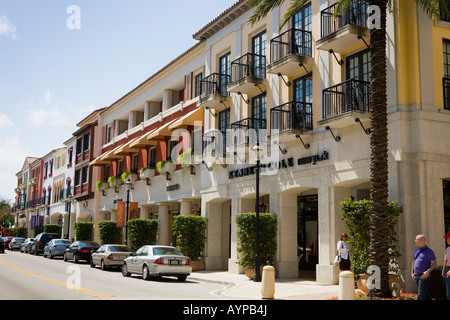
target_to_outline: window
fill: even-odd
[[[200,96],[202,89],[202,87],[201,82],[203,78],[203,74],[201,73],[195,76],[195,97]]]
[[[156,147],[154,147],[149,149],[148,158],[148,160],[147,165],[151,167],[151,168],[155,168],[156,164]]]
[[[252,98],[252,114],[253,118],[258,119],[266,119],[266,93],[264,93]]]
[[[443,50],[444,72],[443,85],[444,97],[444,109],[450,109],[450,40],[444,39],[443,42]]]
[[[294,83],[294,91],[293,95],[295,101],[308,103],[312,103],[313,92],[312,91],[312,77],[313,76],[309,75],[295,80]]]
[[[77,170],[76,169],[74,178],[75,180],[75,186],[77,186],[81,184],[81,170]]]
[[[312,31],[312,21],[311,8],[311,4],[309,4],[299,11],[293,16],[293,28],[296,29],[307,31]]]
[[[120,176],[123,172],[123,160],[118,160],[117,165],[117,172],[116,176]]]
[[[137,173],[138,167],[138,154],[134,154],[132,157],[131,168],[131,172],[133,173]]]
[[[266,54],[266,31],[260,33],[252,38],[252,52],[254,55],[254,61],[252,66],[253,70],[250,72],[256,77],[265,78],[265,66],[266,62],[265,58]]]
[[[108,181],[108,179],[110,176],[110,165],[105,165],[104,170],[104,181]]]
[[[82,150],[83,140],[84,139],[81,138],[77,139],[76,148],[76,154],[78,154],[76,155],[81,154]]]
[[[84,134],[83,141],[83,151],[85,151],[89,149],[90,147],[90,134],[86,134],[85,136]]]
[[[351,79],[369,82],[370,80],[370,71],[371,67],[370,62],[370,50],[364,50],[353,55],[347,58],[347,79]]]
[[[89,167],[83,167],[82,170],[82,184],[84,184],[88,182],[88,179]]]
[[[112,124],[109,124],[105,126],[105,133],[104,144],[105,144],[109,143],[112,139]]]
[[[166,160],[171,160],[176,161],[176,156],[175,159],[172,159],[172,151],[175,149],[178,142],[179,141],[174,141],[170,140],[168,143],[167,156]]]
[[[228,140],[227,136],[230,128],[230,108],[228,108],[224,110],[219,112],[218,117],[218,128],[221,133],[221,137],[217,138],[216,136],[216,141],[217,141],[221,141],[221,145],[220,146],[220,142],[218,146],[220,151],[221,150],[225,153],[226,148]]]
[[[231,55],[232,54],[228,53],[219,58],[218,74],[219,73],[220,74],[219,79],[218,90],[219,88],[219,93],[224,95],[227,94],[227,86],[230,80],[231,70]]]

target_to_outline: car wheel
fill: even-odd
[[[51,252],[49,252],[48,257],[49,259],[53,259],[53,256]]]
[[[66,254],[64,252],[63,257],[63,261],[66,262],[68,261]]]
[[[76,254],[74,254],[73,261],[75,263],[79,263],[79,260]]]
[[[185,275],[181,276],[176,277],[178,278],[178,281],[182,282],[186,280],[187,276]]]
[[[107,267],[104,261],[105,260],[101,260],[101,270],[103,270],[103,271],[108,269],[108,265]]]
[[[96,265],[95,264],[93,261],[92,257],[90,261],[90,266],[91,268],[95,268]]]
[[[142,273],[142,276],[144,280],[149,280],[150,278],[150,273],[147,265],[144,265]]]
[[[128,272],[127,264],[125,263],[123,263],[122,268],[122,274],[124,277],[128,277],[131,276],[131,273]]]

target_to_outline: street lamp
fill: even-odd
[[[259,182],[260,174],[260,156],[259,151],[260,153],[259,139],[257,135],[257,145],[252,148],[256,153],[256,172],[255,170],[256,178],[256,191],[255,210],[256,214],[255,229],[256,234],[255,239],[255,246],[256,244],[255,253],[255,273],[254,282],[261,282],[260,265],[260,233],[259,235],[260,219],[259,215],[260,211],[259,194],[259,190],[260,180]]]
[[[133,183],[129,180],[131,179],[127,179],[125,183],[127,191],[126,209],[125,226],[125,245],[128,245],[128,225],[127,225],[129,214],[130,196],[130,190],[132,189],[133,185]]]
[[[68,214],[68,232],[67,236],[70,241],[71,237],[70,239],[71,223],[71,210],[73,199],[73,195],[70,194],[67,198],[69,200],[65,200],[66,205],[68,205],[68,210],[67,208]]]

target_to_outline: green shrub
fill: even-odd
[[[58,224],[46,224],[45,226],[44,224],[44,228],[43,232],[48,233],[57,233],[61,238],[61,226]]]
[[[256,235],[256,213],[243,213],[236,216],[237,231],[238,243],[237,252],[242,253],[242,257],[238,264],[249,269],[255,269]],[[277,216],[270,213],[260,213],[259,218],[260,254],[260,260],[261,266],[266,265],[274,265],[275,255],[277,248],[276,238],[277,232]]]
[[[17,228],[16,229],[16,236],[19,237],[27,238],[28,231],[27,227],[19,227]]]
[[[367,268],[370,266],[369,252],[370,248],[370,216],[371,204],[370,200],[361,200],[357,201],[347,198],[339,204],[342,206],[341,218],[346,224],[348,230],[348,243],[352,249],[351,264],[352,272],[356,274],[366,273]],[[390,261],[389,266],[389,272],[396,272],[398,269],[398,259],[400,255],[398,248],[398,241],[395,229],[399,216],[403,211],[403,207],[395,201],[388,201],[389,225],[389,257]]]
[[[127,222],[128,232],[129,233],[128,240],[129,240],[128,245],[132,251],[135,251],[144,245],[149,245],[155,242],[157,234],[158,228],[158,219],[132,219]]]
[[[117,223],[114,221],[103,220],[98,223],[99,233],[100,237],[101,245],[106,244],[121,244],[122,240],[122,228],[117,227]]]
[[[205,217],[193,215],[179,215],[174,217],[173,224],[173,234],[176,240],[176,246],[181,252],[192,260],[196,261],[202,259],[205,245],[206,237],[205,233],[207,226],[208,219]]]
[[[76,222],[74,226],[75,232],[75,239],[78,241],[92,241],[93,239],[93,223],[91,222]]]

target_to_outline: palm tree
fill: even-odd
[[[370,104],[371,134],[370,138],[371,158],[370,197],[372,205],[370,217],[370,264],[380,266],[381,276],[381,288],[376,294],[383,297],[390,296],[388,271],[389,259],[387,254],[389,246],[388,239],[388,218],[387,214],[388,196],[388,140],[387,117],[387,103],[386,84],[387,80],[386,67],[386,23],[387,11],[392,9],[392,0],[369,0],[369,4],[380,8],[380,15],[379,19],[380,27],[371,29],[370,36],[371,63]],[[254,7],[254,13],[249,17],[249,22],[253,24],[263,18],[274,8],[282,4],[285,0],[249,0]],[[416,5],[426,13],[429,18],[440,18],[440,9],[447,15],[448,11],[446,0],[413,0]],[[280,29],[289,22],[295,13],[307,4],[310,0],[292,0],[292,3],[280,24]],[[360,0],[337,0],[336,12],[348,11],[351,2]]]

